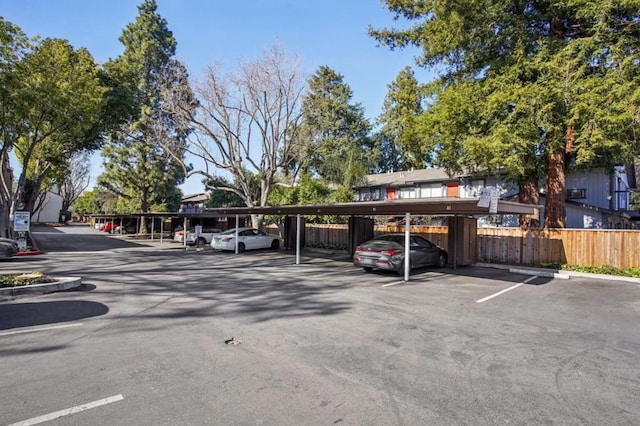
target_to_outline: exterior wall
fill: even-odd
[[[585,198],[573,198],[569,196],[566,198],[582,203],[606,209],[611,209],[611,203],[609,198],[611,195],[611,176],[601,171],[590,171],[588,172],[576,172],[567,175],[566,182],[567,196],[573,190],[580,191],[577,190],[585,190]]]
[[[33,214],[31,220],[34,223],[49,223],[58,222],[61,209],[62,209],[62,197],[54,192],[48,191],[43,204],[42,207]]]
[[[590,210],[567,204],[565,205],[566,219],[566,228],[602,229],[607,227],[607,221],[603,213],[594,210]]]
[[[566,227],[576,229],[610,229],[631,227],[630,221],[624,221],[621,214],[629,208],[629,184],[623,167],[618,167],[611,175],[600,169],[586,172],[572,172],[566,176]],[[456,196],[463,198],[478,198],[481,189],[487,187],[497,188],[500,198],[516,197],[518,193],[518,186],[512,182],[506,182],[499,176],[473,177],[469,176],[449,180],[446,176],[438,176],[439,180],[431,179],[409,184],[380,183],[377,187],[357,189],[356,201],[382,200]],[[488,216],[479,218],[478,227],[507,227],[518,226],[518,216],[505,216],[499,217]],[[541,185],[541,195],[540,204],[544,206],[544,186]],[[544,220],[544,208],[541,207],[539,220],[542,224]],[[456,182],[460,182],[459,186],[455,187]],[[412,176],[411,178],[420,178],[420,176]]]

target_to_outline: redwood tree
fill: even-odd
[[[637,23],[640,17],[637,1],[602,2],[598,0],[572,0],[564,2],[538,1],[470,0],[463,2],[440,0],[384,0],[390,10],[410,26],[399,29],[369,29],[371,36],[392,49],[412,45],[422,48],[419,65],[443,70],[431,86],[431,105],[424,115],[424,136],[426,147],[438,157],[436,162],[452,170],[466,168],[502,171],[518,181],[526,194],[524,198],[535,202],[537,174],[542,170],[547,186],[545,227],[564,227],[564,216],[566,153],[573,155],[577,167],[611,167],[614,162],[629,161],[636,150],[634,131],[638,124],[638,69],[640,37]]]

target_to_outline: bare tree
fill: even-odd
[[[175,84],[167,86],[170,93],[165,96],[164,108],[179,120],[183,120],[194,129],[187,148],[188,155],[199,160],[203,168],[191,170],[183,161],[186,176],[202,175],[208,188],[228,191],[238,194],[249,207],[266,205],[270,189],[278,170],[286,167],[293,161],[299,144],[297,133],[300,120],[300,105],[305,83],[297,60],[286,57],[278,46],[264,52],[255,60],[241,62],[238,70],[225,75],[220,66],[209,66],[199,82],[192,85],[197,101],[190,96],[191,90],[186,79],[171,77]],[[233,175],[233,185],[223,186],[217,176],[220,171]],[[251,182],[257,177],[260,183],[259,195],[253,189]],[[258,217],[252,217],[253,226],[257,226]]]
[[[90,171],[91,167],[89,154],[85,152],[73,154],[67,161],[68,172],[59,184],[59,188],[62,199],[62,211],[68,211],[71,206],[89,186],[90,182]]]

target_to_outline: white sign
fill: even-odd
[[[489,208],[489,213],[492,214],[496,214],[498,209],[498,199],[499,201],[498,191],[494,188],[492,188],[491,191],[490,203]]]
[[[25,231],[30,231],[30,211],[14,211],[14,232]]]
[[[480,190],[480,198],[477,204],[478,207],[484,208],[488,208],[490,205],[491,193],[491,189],[485,187]]]

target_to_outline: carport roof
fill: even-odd
[[[177,213],[173,212],[126,215],[93,215],[97,217],[153,216],[190,217],[221,217],[256,214],[271,215],[360,215],[364,216],[379,215],[401,215],[407,213],[418,215],[435,215],[440,216],[465,215],[514,214],[518,215],[522,214],[529,215],[537,214],[538,206],[502,200],[498,200],[497,211],[493,213],[488,208],[478,207],[479,198],[467,198],[447,197],[445,198],[411,199],[326,204],[316,205],[296,205],[278,206],[214,208],[198,213]]]

